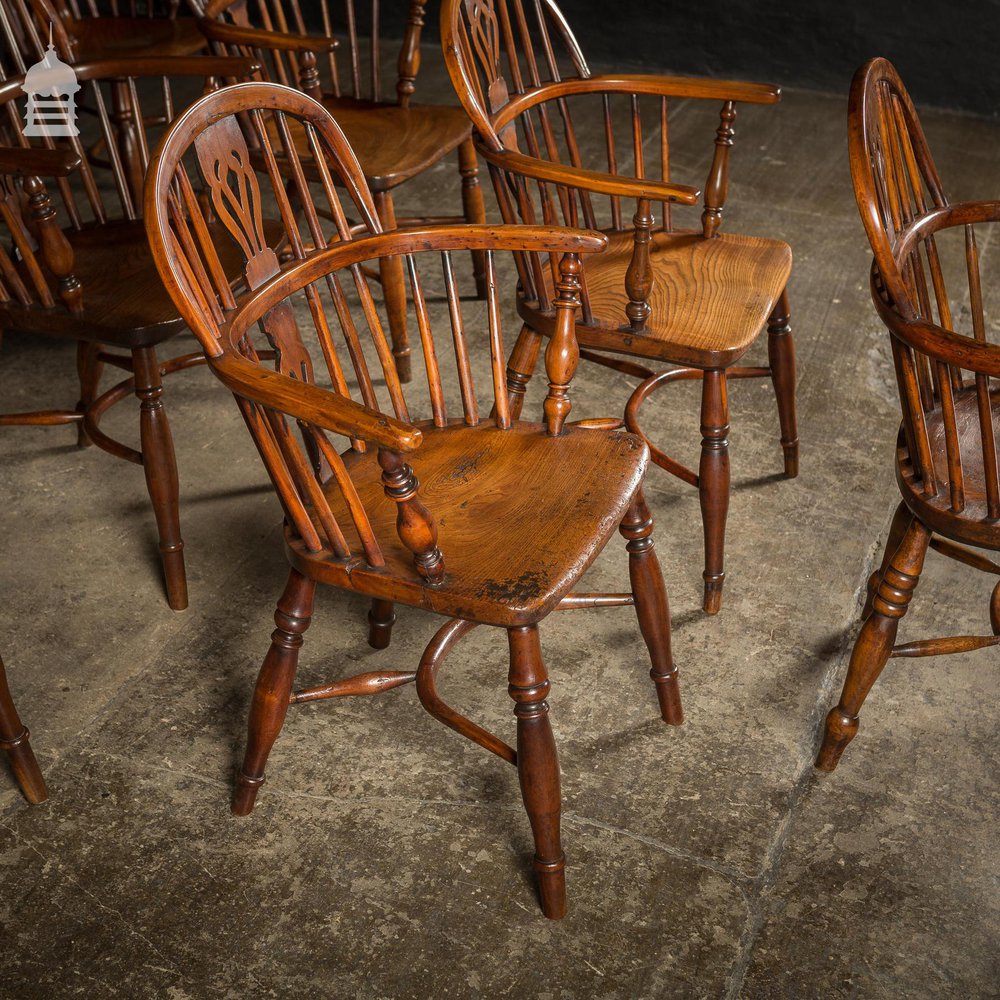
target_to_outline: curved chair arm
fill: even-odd
[[[553,162],[506,149],[494,151],[481,141],[477,145],[478,151],[490,163],[512,173],[538,180],[608,195],[690,205],[697,204],[702,191],[695,187],[664,182],[653,178],[637,178]]]
[[[334,51],[339,45],[339,40],[328,36],[308,35],[270,31],[264,29],[233,24],[208,17],[198,17],[198,27],[209,41],[224,44],[271,50],[279,50],[293,52],[312,52],[317,53]]]
[[[362,439],[383,448],[398,452],[412,452],[418,448],[422,439],[421,431],[408,423],[394,419],[334,392],[260,366],[232,352],[227,352],[219,357],[209,358],[209,363],[222,382],[237,396],[277,410],[295,418],[347,437]]]
[[[44,177],[65,177],[78,168],[81,162],[81,156],[70,150],[40,148],[0,147],[0,174],[10,175]]]

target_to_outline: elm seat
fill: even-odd
[[[206,48],[206,41],[194,17],[166,18],[100,16],[63,21],[64,25],[74,44],[78,62],[129,56],[188,56],[198,54]]]
[[[430,589],[414,568],[412,552],[404,548],[395,535],[396,505],[386,498],[375,451],[349,455],[346,463],[376,535],[391,542],[382,546],[387,566],[374,570],[359,560],[346,565],[326,552],[311,553],[290,533],[286,539],[292,563],[304,574],[319,581],[401,601],[436,612],[508,627],[535,623],[546,616],[577,581],[618,528],[630,499],[641,483],[648,460],[648,449],[635,434],[571,427],[559,438],[548,437],[542,424],[523,422],[504,432],[487,420],[473,428],[459,423],[443,429],[420,423],[425,438],[412,460],[422,497],[437,519],[439,548],[445,553],[447,571],[443,582]],[[330,483],[324,492],[338,523],[349,527],[352,522],[339,490]],[[573,491],[551,490],[551,479],[555,469],[575,485]],[[505,532],[483,531],[485,525],[507,524]],[[352,551],[361,551],[356,535],[347,534]]]

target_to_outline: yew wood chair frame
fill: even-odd
[[[896,644],[897,629],[908,609],[921,574],[928,547],[979,570],[1000,576],[1000,564],[976,549],[1000,550],[1000,485],[996,443],[1000,409],[991,380],[1000,377],[1000,346],[987,342],[976,228],[1000,221],[1000,201],[948,202],[914,106],[895,68],[885,59],[870,60],[855,73],[849,101],[849,152],[855,195],[872,251],[871,292],[876,310],[889,331],[902,416],[895,454],[896,478],[902,497],[891,524],[880,569],[869,579],[867,600],[840,700],[827,716],[816,767],[831,772],[858,730],[861,706],[889,659],[958,653],[1000,644],[1000,583],[993,589],[989,611],[992,634],[941,637]],[[960,314],[945,251],[949,237],[961,237],[970,314],[967,333],[959,331]]]
[[[74,408],[0,414],[0,427],[76,424],[79,446],[94,445],[119,458],[142,466],[156,521],[168,602],[173,610],[183,610],[189,603],[179,518],[179,488],[172,436],[162,396],[164,376],[204,362],[200,351],[160,361],[157,347],[186,328],[160,282],[140,221],[141,202],[135,201],[120,151],[122,136],[130,136],[143,168],[148,159],[145,117],[137,83],[187,76],[199,79],[246,74],[255,67],[251,60],[207,57],[120,59],[76,65],[75,72],[97,111],[99,132],[112,163],[112,191],[108,191],[86,157],[85,137],[28,139],[20,118],[23,75],[0,81],[0,129],[9,145],[0,147],[0,228],[10,240],[0,251],[0,331],[16,331],[76,341],[80,398]],[[111,406],[133,395],[139,399],[140,450],[109,436],[100,427],[101,418]],[[129,90],[129,120],[112,120],[108,88],[121,86]],[[126,378],[101,391],[101,379],[106,366],[126,371]],[[173,105],[169,83],[164,84],[165,117],[172,117]]]
[[[48,793],[44,779],[30,744],[28,728],[21,721],[11,695],[3,663],[0,659],[0,750],[6,751],[11,768],[25,798],[32,804],[39,804],[47,799]]]
[[[343,40],[334,36],[332,0],[318,0],[326,34],[308,35],[299,0],[254,0],[259,18],[252,22],[248,0],[210,0],[199,24],[217,51],[254,57],[261,65],[260,79],[295,87],[323,103],[339,122],[361,162],[384,229],[463,222],[482,224],[486,219],[470,125],[461,108],[417,103],[414,99],[421,60],[420,39],[425,17],[426,0],[396,0],[396,6],[406,5],[408,16],[397,60],[394,98],[385,99],[380,44],[380,0],[371,0],[371,32],[367,47],[360,31],[358,12],[364,0],[338,0],[347,20]],[[397,216],[394,192],[398,186],[427,171],[453,152],[457,152],[463,215]],[[389,257],[380,262],[378,276],[386,303],[394,357],[403,383],[411,378],[411,352],[406,304],[406,277],[398,259]],[[486,279],[481,252],[471,254],[476,293],[480,300],[486,296]],[[397,131],[397,148],[388,147],[386,132]]]
[[[553,919],[565,912],[564,859],[559,836],[559,771],[546,701],[550,688],[539,646],[539,625],[551,611],[635,605],[663,718],[674,725],[682,721],[677,672],[670,653],[669,608],[652,540],[653,522],[641,494],[648,450],[616,420],[569,424],[569,385],[578,361],[573,317],[578,305],[579,255],[601,249],[602,235],[556,228],[447,225],[383,232],[374,200],[343,133],[320,103],[297,91],[274,84],[244,84],[207,96],[177,120],[154,156],[147,183],[145,224],[164,281],[204,348],[211,370],[232,391],[277,491],[285,516],[285,551],[293,568],[275,614],[276,630],[259,676],[250,713],[247,749],[233,799],[234,814],[249,814],[264,778],[265,762],[290,705],[349,695],[371,695],[414,682],[420,702],[435,718],[516,767],[533,833],[542,910]],[[416,670],[374,670],[301,691],[292,687],[317,582],[371,597],[369,645],[388,647],[397,601],[445,616]],[[557,320],[545,359],[550,386],[541,424],[512,417],[504,377],[504,352],[494,265],[496,251],[548,252],[556,260]],[[510,649],[509,694],[515,703],[516,749],[447,705],[437,692],[436,676],[449,649],[480,623],[506,630]],[[405,264],[420,335],[431,417],[415,419],[406,400],[363,264],[392,254]],[[478,404],[473,377],[472,352],[451,261],[453,251],[481,250],[486,270],[492,411]],[[245,251],[247,291],[234,294],[218,276],[215,247],[206,236],[196,185],[199,173],[216,212]],[[573,587],[618,527],[628,543],[631,593],[575,594]],[[420,271],[439,262],[451,321],[447,338],[434,338]],[[438,357],[453,345],[461,395],[460,415],[449,416]],[[286,228],[288,251],[282,263],[264,237],[263,204],[273,200]],[[291,123],[303,129],[322,181],[310,186],[292,136]],[[319,342],[326,372],[314,366],[300,326]],[[388,404],[378,400],[364,346],[384,380]],[[274,353],[276,371],[261,365],[257,343]],[[291,166],[292,188],[286,191],[279,159]],[[326,214],[337,222],[331,241],[323,233]],[[348,209],[365,223],[361,234],[348,222]],[[340,452],[329,435],[342,435],[347,450]],[[263,160],[250,157],[257,143]]]
[[[587,261],[583,280],[583,311],[576,328],[584,359],[643,380],[625,405],[626,426],[646,440],[655,464],[699,490],[705,543],[704,610],[712,615],[720,609],[724,574],[724,538],[730,496],[728,379],[770,377],[776,393],[786,477],[798,474],[798,439],[795,408],[795,360],[786,287],[792,255],[785,243],[719,233],[728,190],[729,162],[737,103],[775,104],[780,89],[767,85],[705,79],[643,75],[592,75],[563,14],[552,0],[441,0],[441,35],[451,80],[473,123],[476,149],[487,163],[503,220],[583,225],[609,234],[609,250]],[[699,189],[672,182],[668,114],[671,102],[689,99],[718,101],[722,105],[699,231],[675,226],[673,207],[698,204]],[[701,459],[697,473],[665,453],[640,429],[639,410],[644,400],[659,387],[689,379],[701,380]],[[516,413],[536,364],[541,339],[550,335],[553,320],[542,263],[523,254],[519,264],[518,309],[524,325],[508,365],[508,386]],[[590,114],[603,123],[607,169],[585,165],[573,118],[590,98]],[[767,325],[769,365],[755,368],[736,364]],[[641,107],[652,98],[659,104],[653,129],[644,131]],[[659,177],[646,146],[653,133],[657,136]],[[602,195],[609,203],[610,226],[600,220]],[[637,205],[630,225],[623,201]],[[665,362],[676,367],[658,372],[648,365]]]

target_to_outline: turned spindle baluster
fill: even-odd
[[[651,212],[649,200],[640,199],[637,204],[637,210],[633,218],[634,234],[634,244],[632,256],[625,274],[625,286],[629,301],[625,308],[626,315],[632,330],[639,332],[643,330],[651,314],[648,298],[652,288],[653,273],[650,260],[650,242],[655,221]]]
[[[397,68],[398,76],[396,90],[399,107],[408,107],[412,96],[415,91],[415,81],[421,64],[420,40],[423,26],[426,3],[422,0],[411,0],[402,46],[398,57]]]
[[[722,216],[728,188],[729,151],[733,144],[735,133],[733,126],[736,115],[735,106],[732,101],[725,101],[720,114],[720,124],[716,133],[715,150],[708,180],[705,191],[704,210],[702,216],[703,233],[707,239],[716,236],[722,221]]]
[[[546,370],[549,381],[549,391],[543,406],[548,433],[553,436],[561,433],[572,404],[569,399],[569,385],[576,371],[580,357],[575,328],[576,315],[580,305],[580,285],[581,263],[577,254],[568,254],[563,257],[560,267],[560,280],[557,286],[559,294],[555,303],[556,315],[554,330],[545,353]]]
[[[404,545],[414,555],[414,563],[420,575],[430,583],[435,584],[443,580],[445,571],[443,555],[437,545],[437,528],[434,518],[418,496],[419,483],[410,466],[397,454],[386,449],[379,449],[378,460],[383,472],[382,478],[385,494],[397,504],[397,532]]]
[[[36,225],[37,236],[47,267],[57,278],[60,297],[72,312],[79,313],[83,306],[83,288],[73,271],[75,264],[73,250],[58,223],[57,212],[52,204],[45,185],[36,177],[28,177],[23,181],[32,220]]]

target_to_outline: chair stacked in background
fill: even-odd
[[[569,385],[579,358],[574,337],[581,255],[603,247],[601,235],[542,227],[434,226],[383,233],[373,196],[343,134],[322,106],[305,95],[268,84],[246,84],[208,96],[179,118],[156,154],[147,181],[146,224],[164,282],[204,347],[211,369],[232,391],[282,503],[291,573],[275,614],[276,629],[258,679],[250,715],[248,746],[233,801],[234,813],[249,813],[264,778],[265,762],[290,705],[339,696],[373,694],[414,682],[423,707],[439,720],[516,767],[535,840],[535,863],[544,913],[556,919],[565,911],[564,861],[559,832],[559,771],[546,702],[550,687],[539,645],[539,624],[553,611],[634,605],[649,654],[662,717],[674,725],[682,721],[676,669],[671,658],[667,598],[652,542],[653,522],[641,492],[649,452],[616,421],[569,423]],[[317,582],[371,597],[369,642],[378,649],[388,645],[397,601],[447,617],[425,651],[418,670],[374,671],[296,692],[292,686]],[[547,256],[558,300],[545,364],[549,382],[542,423],[526,423],[513,414],[504,376],[505,357],[493,254],[512,251]],[[434,680],[448,650],[479,623],[505,629],[510,650],[509,691],[517,720],[516,748],[461,715],[441,699]],[[419,334],[427,399],[406,399],[363,264],[389,255],[404,266]],[[482,339],[466,329],[455,279],[453,252],[480,250],[487,276],[487,328]],[[575,593],[572,588],[618,528],[628,543],[631,593]],[[224,247],[209,232],[202,208],[207,202],[246,257],[246,289],[231,290],[220,263]],[[432,330],[424,283],[432,267],[444,286],[450,320],[445,333]],[[473,377],[476,341],[488,343],[490,394],[481,404]],[[274,205],[289,249],[283,264],[268,233],[264,205]],[[457,407],[444,390],[442,359],[453,351],[458,377]],[[320,181],[311,184],[297,147],[303,140]],[[274,351],[275,371],[260,363],[264,351]],[[335,222],[328,240],[324,219]]]
[[[989,611],[991,635],[942,637],[895,644],[898,626],[912,600],[929,546],[972,567],[1000,576],[1000,566],[975,549],[1000,550],[1000,482],[997,453],[998,404],[991,379],[1000,377],[1000,347],[987,341],[976,229],[1000,221],[1000,200],[951,204],[946,197],[915,109],[895,69],[885,59],[873,59],[859,70],[852,84],[849,111],[849,154],[856,199],[872,250],[871,291],[876,310],[889,331],[902,415],[895,457],[896,477],[902,497],[892,522],[880,570],[870,578],[861,631],[856,639],[840,701],[828,714],[816,766],[831,772],[858,729],[858,717],[865,698],[890,658],[958,653],[1000,644],[1000,582],[993,590]]]
[[[168,602],[176,611],[187,607],[187,588],[179,520],[178,482],[172,437],[162,396],[164,375],[202,362],[201,352],[163,361],[157,355],[158,346],[186,328],[159,279],[145,238],[137,189],[148,160],[150,123],[170,121],[175,111],[171,81],[187,78],[203,85],[206,78],[244,75],[254,66],[249,60],[201,57],[98,60],[73,67],[92,115],[80,117],[81,136],[28,138],[21,116],[24,61],[9,8],[4,8],[2,28],[16,76],[0,65],[0,189],[0,226],[5,240],[0,252],[0,329],[75,340],[81,396],[74,408],[0,414],[0,426],[77,424],[80,445],[95,444],[107,452],[143,467],[157,524]],[[110,438],[99,426],[106,409],[133,394],[139,399],[140,449]],[[126,370],[126,378],[101,392],[100,381],[106,365]],[[93,166],[87,153],[98,145],[109,169]],[[116,93],[124,92],[121,114],[112,113]],[[226,264],[239,266],[234,252]]]
[[[453,85],[472,120],[478,153],[487,161],[503,220],[601,228],[610,237],[606,252],[587,260],[582,282],[584,308],[576,331],[585,359],[644,380],[626,404],[628,428],[639,434],[638,411],[643,400],[660,385],[694,378],[702,381],[700,465],[696,473],[648,441],[655,464],[699,489],[705,539],[704,608],[709,614],[719,611],[724,577],[724,537],[729,498],[729,419],[727,381],[732,378],[771,377],[776,393],[786,476],[798,475],[794,353],[786,288],[791,266],[791,249],[779,241],[719,233],[728,189],[729,158],[737,103],[774,104],[780,92],[772,86],[702,79],[627,75],[593,76],[564,16],[552,0],[527,5],[520,0],[442,0],[442,42]],[[674,206],[697,204],[699,190],[672,182],[669,118],[672,103],[691,99],[720,101],[721,110],[699,229],[677,227]],[[508,380],[515,413],[537,362],[540,341],[552,332],[551,283],[539,261],[526,253],[519,258],[518,310],[525,324],[509,361]],[[584,164],[574,121],[601,122],[607,158],[595,167]],[[767,325],[769,366],[740,368],[736,364]],[[665,362],[680,366],[658,373],[646,365]],[[646,148],[655,135],[655,154]]]
[[[251,56],[261,63],[260,79],[296,87],[320,101],[334,115],[361,163],[384,229],[416,224],[456,222],[484,223],[485,215],[469,121],[460,107],[423,104],[414,99],[421,57],[420,42],[426,4],[421,0],[398,1],[396,8],[408,10],[404,34],[394,67],[386,66],[382,44],[380,3],[349,0],[322,0],[308,8],[297,0],[210,0],[200,24],[217,51]],[[397,215],[395,192],[400,185],[432,169],[445,157],[457,151],[463,215],[423,217]],[[406,307],[406,278],[397,258],[379,261],[379,275],[388,314],[393,353],[402,382],[410,381],[410,346]],[[480,299],[487,293],[481,253],[473,254],[473,274]],[[324,35],[309,35],[303,12],[322,17]],[[299,136],[299,152],[309,157]]]

